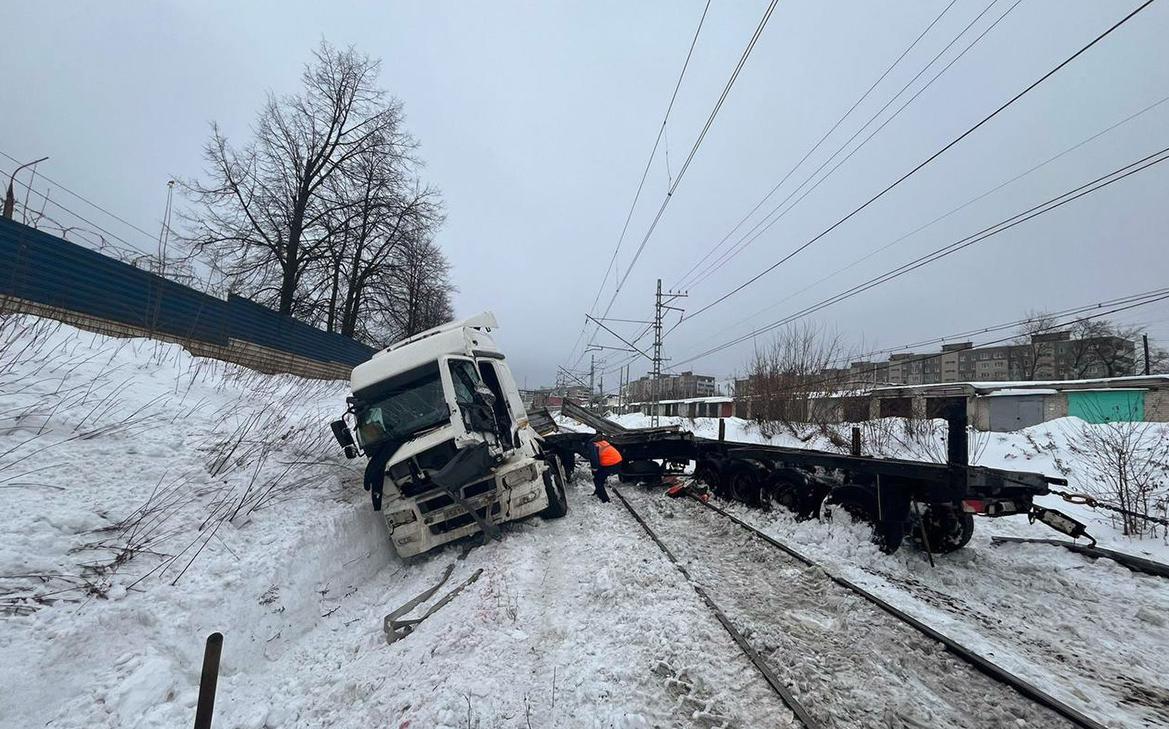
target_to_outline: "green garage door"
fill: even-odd
[[[1144,421],[1145,390],[1095,390],[1093,391],[1072,391],[1067,393],[1069,415],[1078,417],[1089,423],[1100,423],[1122,421]]]

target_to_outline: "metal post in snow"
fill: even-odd
[[[207,637],[194,724],[194,729],[211,729],[212,719],[223,640],[223,633],[216,632]]]

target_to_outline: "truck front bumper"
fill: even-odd
[[[433,491],[411,499],[401,499],[383,510],[395,549],[401,557],[410,557],[479,532],[480,528],[471,515],[443,491]],[[522,459],[517,463],[503,463],[486,479],[463,487],[463,498],[479,515],[491,523],[498,524],[531,516],[547,509],[548,501],[543,480],[546,465],[542,462]],[[407,523],[399,523],[405,511],[411,511],[415,518]]]

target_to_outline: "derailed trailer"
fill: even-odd
[[[967,460],[967,422],[964,401],[955,401],[944,412],[948,425],[948,463],[939,463],[885,458],[703,438],[677,428],[629,429],[566,401],[563,412],[600,432],[624,454],[621,477],[627,481],[652,481],[693,466],[693,478],[708,485],[717,495],[767,510],[776,504],[791,510],[798,519],[810,519],[839,510],[873,525],[874,539],[887,552],[895,551],[908,535],[931,553],[947,553],[967,545],[973,533],[975,514],[991,517],[1026,515],[1075,538],[1086,534],[1084,525],[1058,511],[1034,505],[1034,498],[1050,493],[1050,485],[1067,485],[1067,480],[1038,473],[973,466]],[[561,461],[569,465],[585,434],[563,433],[544,436],[547,446],[561,451]]]

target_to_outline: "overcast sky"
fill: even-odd
[[[420,140],[426,179],[444,192],[448,216],[438,240],[452,262],[459,316],[493,310],[517,379],[531,386],[552,381],[557,365],[577,362],[579,335],[611,256],[705,2],[80,2],[0,0],[5,36],[0,46],[0,151],[22,160],[51,155],[40,171],[150,232],[158,229],[169,178],[198,176],[211,120],[242,142],[267,90],[294,92],[302,66],[321,37],[384,59],[382,85],[404,103],[409,130]],[[665,353],[678,362],[1169,145],[1169,103],[1165,103],[834,277],[818,280],[1169,95],[1169,2],[1159,1],[888,195],[743,291],[682,325],[667,338]],[[654,282],[676,282],[762,198],[946,6],[946,2],[781,0],[609,315],[643,320],[652,313]],[[851,341],[885,347],[1012,320],[1034,309],[1057,310],[1169,285],[1169,164],[1163,164],[813,316]],[[723,267],[691,288],[684,306],[694,312],[806,242],[1037,79],[1140,3],[1096,0],[1022,0],[1002,21],[826,181]],[[624,272],[767,5],[761,1],[713,0],[660,147],[616,264]],[[795,188],[991,2],[958,0],[939,22],[741,232]],[[722,377],[742,368],[753,347],[749,341],[685,366]],[[1125,320],[1147,323],[1154,336],[1169,340],[1169,305],[1134,310]],[[938,69],[1015,2],[998,0],[934,68]],[[147,236],[89,210],[94,219],[145,250],[154,248]],[[886,117],[935,74],[930,70],[886,112]],[[641,332],[637,324],[613,324],[625,336]],[[611,278],[600,308],[614,292]],[[598,343],[621,346],[605,334]]]

